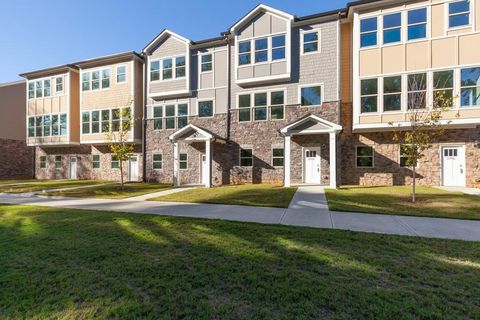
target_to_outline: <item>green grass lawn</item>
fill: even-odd
[[[287,208],[297,188],[285,188],[279,185],[261,184],[248,184],[246,185],[234,185],[209,188],[200,188],[188,190],[156,198],[148,199],[154,201],[177,202],[204,203],[221,204],[238,205],[255,206],[274,207]]]
[[[26,179],[0,179],[0,186],[10,185],[15,184],[22,184],[26,183],[39,182],[44,180]]]
[[[346,211],[403,215],[471,219],[480,220],[480,197],[461,193],[444,191],[436,188],[426,187],[417,187],[417,200],[415,204],[411,202],[411,186],[377,187],[347,186],[336,189],[326,189],[326,194],[330,210],[337,211]]]
[[[117,184],[107,185],[83,189],[70,190],[48,193],[48,195],[55,196],[75,197],[90,198],[117,199],[122,199],[165,190],[173,188],[171,185],[167,185],[156,183],[125,183],[122,191],[120,184]]]
[[[0,192],[13,193],[42,192],[40,191],[47,190],[65,188],[77,187],[97,184],[104,183],[107,181],[95,180],[28,180],[23,182],[19,181],[19,183],[14,185],[11,184],[7,185],[0,185]]]
[[[0,205],[0,319],[114,318],[213,319],[422,319],[448,318],[455,319],[479,318],[480,314],[480,243],[383,235],[343,231],[184,218],[23,206]]]

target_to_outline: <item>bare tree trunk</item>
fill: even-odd
[[[412,202],[415,203],[416,201],[416,167],[414,163],[412,166],[413,176],[412,193]]]
[[[123,169],[123,162],[121,159],[119,162],[120,167],[121,181],[121,190],[125,189],[124,188],[124,184]]]

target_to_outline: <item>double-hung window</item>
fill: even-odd
[[[252,148],[241,148],[240,151],[240,166],[247,167],[252,167],[253,165],[253,155]]]
[[[163,108],[165,108],[165,128],[168,129],[175,129],[175,105],[167,105]]]
[[[59,130],[59,116],[57,115],[52,115],[52,136],[58,136],[60,131]]]
[[[305,32],[302,37],[303,43],[302,49],[304,54],[307,53],[315,52],[319,51],[319,32],[317,31],[313,31],[311,32]]]
[[[284,148],[273,148],[272,151],[272,165],[275,167],[283,167],[284,165]]]
[[[163,106],[157,106],[153,107],[153,114],[154,128],[155,130],[159,130],[163,129]]]
[[[109,88],[110,86],[110,69],[104,69],[106,70],[102,70],[102,88]]]
[[[213,62],[212,64],[213,56],[212,54],[204,54],[202,55],[201,56],[201,72],[207,72],[212,71],[213,67]]]
[[[28,137],[35,137],[35,117],[29,117],[28,120]]]
[[[311,87],[304,87],[300,88],[300,105],[303,106],[317,106],[322,104],[322,90],[321,86],[313,86]]]
[[[154,130],[168,129],[180,129],[186,126],[188,121],[188,104],[184,103],[176,104],[172,104],[161,106],[155,106],[153,110]]]
[[[47,157],[45,156],[40,156],[39,161],[40,159],[40,167],[41,169],[45,169],[46,167],[46,163]]]
[[[239,42],[239,58],[239,65],[247,65],[251,63],[251,42],[249,41],[241,41],[243,42]]]
[[[56,94],[62,93],[63,91],[63,77],[57,77],[55,80],[55,88]]]
[[[96,71],[92,72],[92,80],[91,86],[92,90],[99,90],[100,88],[100,71]]]
[[[444,71],[433,72],[433,107],[449,107],[453,106],[453,96],[454,78],[454,74],[453,70],[448,70]]]
[[[101,123],[102,133],[105,133],[110,131],[110,110],[102,110],[101,113]]]
[[[37,82],[36,80],[36,98],[41,98],[43,95],[43,82],[42,80],[38,80]]]
[[[393,76],[391,77],[385,77],[383,80],[384,89],[383,94],[383,111],[397,111],[401,110],[402,83],[402,76]]]
[[[357,146],[356,149],[356,166],[359,168],[372,168],[374,164],[374,158],[373,147],[369,146]]]
[[[35,97],[35,82],[29,82],[28,85],[28,98],[30,99],[34,99]]]
[[[399,42],[401,41],[401,13],[396,13],[383,16],[383,43],[385,44]]]
[[[43,117],[41,116],[37,116],[35,120],[36,131],[35,135],[37,136],[35,137],[42,137],[43,133],[42,131],[43,127]]]
[[[448,3],[448,12],[449,28],[453,28],[467,26],[470,24],[470,2],[474,0],[464,0],[460,1],[456,1]]]
[[[116,71],[116,83],[122,83],[126,82],[126,66],[124,65],[120,66],[117,66]]]
[[[360,43],[361,47],[365,47],[378,45],[377,44],[377,17],[373,17],[373,18],[362,19],[360,22]]]
[[[201,117],[212,117],[213,115],[213,108],[214,110],[213,102],[212,100],[208,100],[206,101],[199,101],[198,104],[198,116]]]
[[[183,56],[179,57],[176,57],[175,62],[175,76],[176,78],[180,78],[185,77],[186,73],[186,66],[185,57]]]
[[[370,79],[361,80],[361,112],[364,113],[373,112],[377,112],[378,108],[377,109],[378,99],[378,78]]]
[[[275,120],[285,119],[284,118],[284,110],[285,106],[284,95],[284,91],[275,91],[270,93],[270,119]]]
[[[179,156],[179,169],[182,170],[187,170],[188,168],[188,155],[185,153],[180,153]]]
[[[43,120],[43,136],[50,136],[51,134],[51,116],[49,115],[44,115]]]
[[[417,74],[411,74],[407,76],[408,81],[408,85],[407,92],[408,90],[407,99],[407,103],[408,109],[422,109],[426,108],[427,86],[427,77],[426,73],[419,73]]]
[[[174,78],[173,77],[173,63],[171,58],[167,59],[164,59],[162,62],[162,80],[166,80]]]
[[[399,162],[400,167],[412,167],[413,163],[416,168],[417,164],[414,159],[416,158],[414,152],[413,154],[412,150],[417,150],[417,148],[412,149],[412,145],[400,145],[400,149]]]
[[[480,106],[480,66],[475,68],[471,68],[461,69],[461,107],[476,107]]]
[[[121,110],[117,108],[116,109],[112,109],[111,115],[112,119],[112,132],[118,132],[120,131],[121,121]]]
[[[51,80],[44,80],[44,97],[50,97],[51,95]]]
[[[100,155],[96,154],[97,155],[92,155],[92,165],[93,169],[99,169],[100,167]]]
[[[155,81],[160,80],[160,61],[153,61],[151,62],[150,63],[150,79],[151,81]]]
[[[281,35],[277,36],[273,36],[271,42],[272,40],[272,50],[271,57],[272,61],[285,59],[285,52],[286,48],[285,39],[285,35]]]
[[[188,121],[188,104],[178,104],[177,107],[177,129],[180,129],[186,126]]]
[[[90,112],[87,111],[82,113],[82,134],[89,134],[90,132]]]
[[[94,133],[99,133],[100,131],[100,111],[92,111],[91,116],[92,125],[91,126],[91,132]]]
[[[268,38],[260,38],[262,39],[257,39],[254,41],[255,45],[255,63],[267,62],[268,60]]]
[[[152,161],[152,166],[153,170],[161,170],[163,167],[163,155],[161,154],[153,154]]]
[[[61,169],[62,167],[62,156],[58,155],[56,156],[55,157],[55,168],[57,169]]]
[[[427,8],[422,8],[420,9],[416,9],[408,11],[408,29],[407,27],[408,40],[422,39],[427,37]]]
[[[250,121],[251,119],[251,95],[249,94],[239,95],[239,122],[243,122]]]
[[[82,91],[89,91],[91,88],[91,73],[87,72],[86,72],[82,74]]]
[[[63,136],[67,135],[67,115],[65,114],[61,114],[60,117],[60,135]]]
[[[254,120],[257,121],[263,121],[267,120],[267,93],[255,93],[254,96]]]
[[[111,167],[112,169],[116,169],[120,167],[120,163],[118,157],[116,155],[112,154],[111,157]]]

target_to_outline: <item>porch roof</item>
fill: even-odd
[[[338,132],[342,130],[342,126],[326,120],[315,115],[309,114],[284,127],[280,131],[284,136],[297,135],[320,134],[327,133],[334,133]]]
[[[173,142],[182,141],[192,141],[190,142],[199,141],[215,141],[223,143],[226,141],[222,138],[212,133],[205,129],[199,127],[192,124],[188,124],[188,125],[169,136],[169,140]]]

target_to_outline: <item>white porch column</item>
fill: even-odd
[[[336,188],[337,186],[337,182],[336,159],[336,139],[337,137],[336,132],[330,132],[329,135],[329,146],[330,166],[330,188]]]
[[[205,185],[206,188],[210,188],[211,187],[212,173],[212,157],[211,144],[211,140],[206,140],[206,147],[205,151],[207,166],[206,172],[208,179],[207,177],[207,181]]]
[[[291,136],[285,136],[284,147],[284,187],[290,187],[291,183],[291,167],[290,169],[291,163]]]
[[[179,166],[179,144],[178,142],[174,142],[173,165],[174,170],[173,183],[175,187],[180,186],[180,178],[179,173],[180,175]]]

